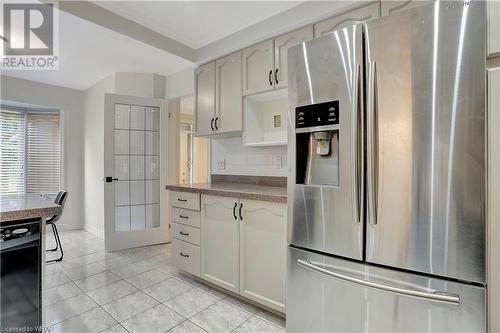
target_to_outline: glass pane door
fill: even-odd
[[[115,231],[122,231],[141,230],[160,227],[160,176],[159,125],[160,117],[159,108],[124,104],[115,104],[114,111],[114,172],[115,176],[114,189]]]

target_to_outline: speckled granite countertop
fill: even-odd
[[[278,186],[269,186],[243,183],[221,182],[214,182],[212,183],[178,184],[168,185],[164,186],[168,190],[183,191],[188,192],[205,194],[246,199],[257,200],[281,203],[287,203],[287,188]]]
[[[10,196],[0,197],[0,223],[10,221],[53,216],[61,213],[61,206],[54,203],[53,199],[49,199],[38,195],[21,195],[17,196]]]

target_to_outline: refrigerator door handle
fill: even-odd
[[[352,205],[352,215],[355,222],[360,222],[360,199],[359,195],[360,191],[360,175],[362,171],[360,163],[360,146],[359,148],[360,140],[360,129],[359,118],[361,113],[360,108],[360,101],[359,86],[360,82],[359,78],[361,65],[357,64],[354,71],[353,98],[353,108],[352,112],[351,141],[351,177],[352,181],[351,185]]]
[[[368,219],[369,223],[374,225],[377,224],[377,168],[378,170],[377,161],[378,156],[377,147],[378,144],[377,139],[377,122],[376,118],[377,112],[376,69],[376,63],[374,62],[368,62],[369,67],[368,78],[368,100],[367,104],[368,108],[367,113],[367,160],[367,191]]]
[[[361,286],[407,296],[425,299],[427,300],[448,303],[455,305],[460,305],[460,299],[459,295],[438,291],[430,292],[426,292],[414,290],[368,281],[328,270],[314,264],[309,261],[298,258],[297,261],[297,265],[323,274],[328,276]]]

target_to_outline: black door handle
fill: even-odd
[[[179,217],[185,219],[190,218],[188,216],[180,215],[179,216]]]
[[[219,118],[218,115],[215,119],[215,124],[214,122],[215,126],[215,130],[218,130],[218,127],[217,122]]]
[[[181,252],[179,254],[184,257],[188,258],[190,256]]]
[[[279,83],[278,78],[278,70],[280,69],[276,68],[275,71],[275,83],[278,84]]]
[[[237,204],[235,201],[235,204],[233,208],[233,215],[235,220],[237,220],[236,211]]]
[[[179,233],[184,236],[189,236],[189,233],[187,233],[180,231]]]
[[[115,181],[120,180],[117,178],[111,177],[107,176],[109,177],[105,177],[105,182],[109,183]]]
[[[210,125],[212,132],[214,129],[214,125],[213,127],[214,122],[214,118],[212,118],[211,121],[211,125]]]
[[[177,200],[180,202],[187,202],[187,199],[183,199],[179,198]]]
[[[242,215],[242,210],[243,204],[241,203],[240,202],[239,213],[240,220],[243,220]]]
[[[272,74],[273,70],[271,69],[268,76],[270,86],[274,85],[273,84],[272,79]]]

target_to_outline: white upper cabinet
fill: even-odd
[[[488,1],[488,5],[487,9],[488,13],[488,24],[487,22],[488,30],[488,56],[496,54],[500,55],[500,1]]]
[[[278,88],[287,87],[287,71],[288,73],[287,65],[287,50],[291,47],[299,44],[306,41],[313,39],[313,26],[307,26],[307,27],[297,30],[291,32],[284,35],[278,37],[274,39],[274,53],[275,65],[273,78],[275,87]]]
[[[197,135],[205,135],[213,133],[215,117],[215,61],[196,68],[194,73],[195,95],[195,113],[196,117],[195,126]]]
[[[428,4],[432,2],[432,0],[425,1],[423,0],[398,1],[389,0],[381,0],[381,15],[386,16],[394,14],[398,12]]]
[[[242,51],[243,61],[243,94],[246,95],[273,89],[274,83],[273,72],[274,74],[274,63],[273,40],[272,39],[260,43],[245,49]]]
[[[380,17],[380,3],[378,2],[369,5],[329,19],[320,22],[314,25],[314,37],[316,38],[333,31],[352,25],[370,20],[375,19]]]
[[[234,132],[243,130],[242,91],[242,72],[241,51],[237,52],[217,60],[215,65],[216,71],[216,117],[214,123],[215,128],[218,133]]]
[[[206,195],[202,195],[201,204],[201,277],[221,287],[237,293],[239,292],[239,222],[236,218],[235,211],[237,205],[239,204],[238,199]]]
[[[240,291],[241,295],[279,311],[285,312],[286,248],[286,204],[246,200],[241,199],[240,202],[242,210],[240,225]]]

